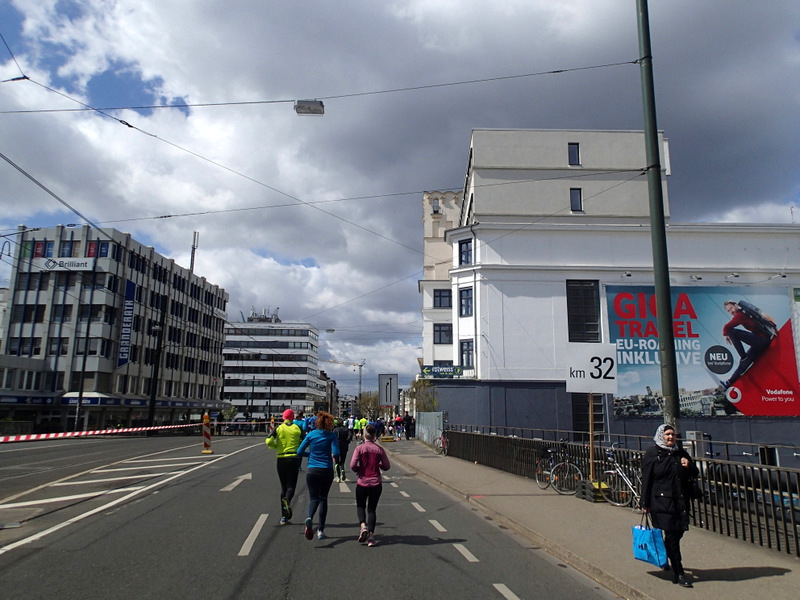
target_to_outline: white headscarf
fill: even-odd
[[[673,446],[668,446],[665,440],[664,433],[667,429],[675,430],[673,426],[666,424],[662,424],[657,429],[653,438],[657,446],[664,449],[671,451],[677,449],[677,443]]]

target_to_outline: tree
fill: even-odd
[[[422,412],[437,412],[439,408],[438,405],[438,399],[437,388],[432,383],[430,379],[417,379],[411,383],[409,394],[414,401],[417,413]]]
[[[378,391],[372,391],[370,392],[362,392],[361,397],[358,404],[361,414],[371,420],[376,418],[380,413],[380,401]]]

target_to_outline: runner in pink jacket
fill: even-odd
[[[350,462],[351,469],[358,475],[356,491],[356,500],[357,512],[361,528],[358,540],[361,544],[366,541],[369,548],[376,545],[374,534],[377,519],[376,512],[377,505],[382,492],[382,479],[381,470],[385,471],[390,468],[390,462],[384,449],[376,443],[376,428],[372,425],[368,425],[365,430],[365,442],[356,448]]]

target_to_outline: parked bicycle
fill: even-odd
[[[561,448],[547,448],[547,455],[539,459],[536,464],[535,471],[537,485],[542,489],[547,489],[551,484],[557,493],[569,495],[576,494],[578,487],[578,482],[584,478],[579,466],[570,461],[566,438],[562,438],[560,442]]]
[[[449,450],[449,440],[447,436],[447,430],[442,430],[437,438],[434,439],[434,449],[437,454],[447,455]]]
[[[601,473],[599,480],[601,494],[606,501],[616,506],[626,506],[632,504],[634,508],[638,507],[639,503],[642,480],[641,471],[641,458],[631,460],[628,464],[623,465],[616,458],[617,443],[616,441],[606,453],[612,468]]]

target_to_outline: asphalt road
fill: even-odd
[[[325,540],[305,540],[302,524],[307,504],[305,469],[301,472],[292,523],[281,527],[275,457],[260,437],[232,436],[214,439],[213,454],[203,456],[201,442],[185,437],[77,440],[0,445],[0,586],[3,596],[20,600],[38,598],[81,599],[134,598],[241,599],[254,598],[312,600],[374,596],[387,599],[456,597],[460,599],[615,598],[613,594],[499,526],[474,509],[395,465],[388,473],[378,511],[378,544],[374,549],[358,543],[353,481],[332,485]]]

